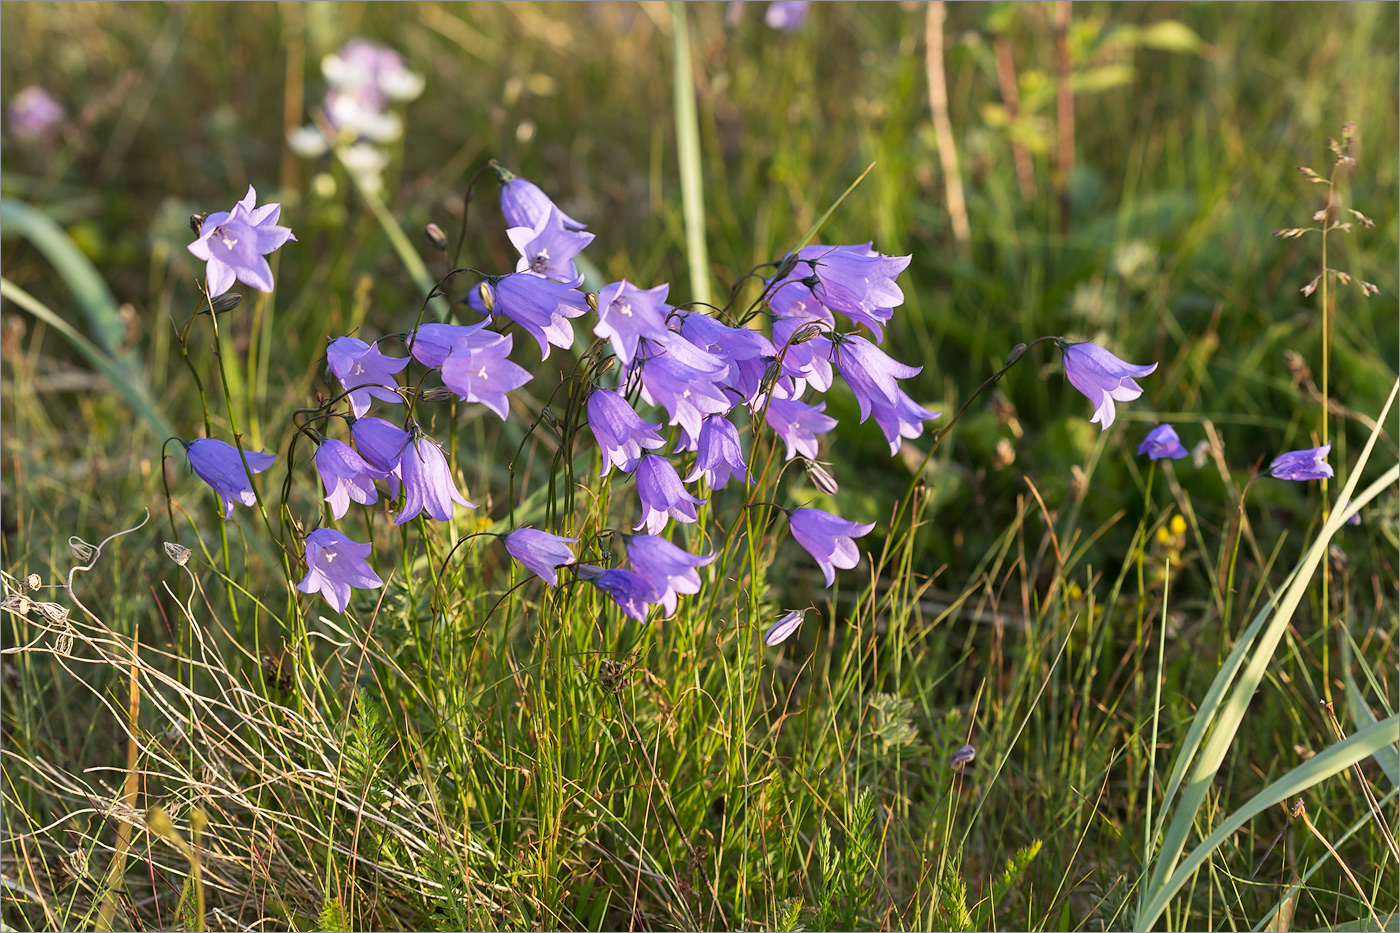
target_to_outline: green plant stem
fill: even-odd
[[[709,264],[705,230],[704,191],[694,76],[685,4],[674,0],[669,5],[673,27],[673,105],[677,139],[677,148],[684,217],[686,249],[692,297],[696,301],[708,305],[711,301]]]

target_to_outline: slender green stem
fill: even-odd
[[[674,0],[670,4],[673,26],[673,102],[676,127],[678,157],[684,216],[686,248],[692,296],[695,301],[705,304],[711,303],[709,264],[705,232],[704,189],[693,68],[685,5]]]

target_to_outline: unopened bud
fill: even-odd
[[[1005,365],[1009,366],[1017,361],[1026,352],[1027,346],[1024,342],[1015,345],[1008,354]]]
[[[839,486],[830,472],[826,470],[824,466],[816,461],[810,460],[805,460],[804,465],[814,486],[823,493],[833,496],[839,492]]]
[[[975,761],[976,755],[976,749],[971,744],[962,746],[958,749],[950,756],[948,761],[951,768],[955,770],[961,770]]]
[[[802,610],[794,610],[785,614],[767,630],[764,636],[764,644],[772,648],[784,641],[797,631],[803,620],[806,613]]]
[[[417,394],[421,400],[429,402],[446,402],[458,398],[457,394],[450,389],[443,387],[433,387],[422,390]]]
[[[610,356],[600,364],[597,370],[597,375],[600,376],[609,372],[617,364],[617,358],[614,356]]]
[[[426,225],[424,232],[429,241],[436,249],[445,251],[448,245],[448,240],[447,236],[440,226],[434,223],[430,223]]]
[[[244,298],[240,293],[227,293],[202,304],[197,313],[204,314],[214,313],[218,314],[230,311],[237,307]]]
[[[478,295],[482,305],[488,315],[494,314],[494,292],[488,283],[483,281],[477,285]]]
[[[552,428],[558,429],[559,422],[555,414],[549,406],[545,406],[540,410],[541,418]]]
[[[184,567],[188,562],[192,553],[189,548],[175,542],[165,542],[163,546],[168,557],[178,565]]]
[[[789,345],[798,345],[809,341],[819,336],[828,329],[825,325],[818,323],[811,323],[799,329],[789,341]]]
[[[208,213],[197,213],[191,215],[189,219],[189,225],[195,235],[200,237],[203,225],[208,216]]]

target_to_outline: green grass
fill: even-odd
[[[1394,4],[1075,5],[1067,42],[1076,83],[1074,175],[1057,173],[1054,7],[950,4],[944,61],[972,241],[954,243],[929,111],[922,5],[819,4],[792,36],[764,28],[757,3],[730,29],[721,4],[687,6],[700,152],[682,184],[674,116],[672,15],[665,4],[114,5],[0,5],[3,97],[39,82],[63,99],[75,122],[48,151],[4,138],[3,341],[3,728],[0,922],[11,928],[459,928],[1344,929],[1396,924],[1397,415],[1386,404],[1397,376],[1398,22]],[[320,507],[304,440],[286,461],[290,416],[323,394],[325,337],[407,330],[444,263],[420,232],[434,221],[457,243],[467,179],[492,157],[539,184],[599,236],[586,253],[600,281],[670,282],[673,302],[695,295],[701,268],[719,302],[742,273],[794,246],[873,161],[816,236],[914,256],[885,348],[924,370],[907,388],[948,420],[1019,343],[1063,333],[1161,366],[1103,434],[1046,343],[1031,349],[932,451],[929,433],[893,456],[843,388],[826,397],[842,426],[822,449],[843,489],[826,498],[793,470],[755,496],[879,523],[830,591],[780,521],[721,493],[676,542],[721,555],[674,618],[637,625],[579,582],[548,591],[477,532],[533,522],[592,536],[627,519],[630,490],[603,483],[558,381],[583,355],[555,351],[502,423],[475,405],[437,406],[434,426],[477,510],[425,535],[364,509],[339,526],[375,547],[384,590],[361,593],[344,617],[290,592],[279,540]],[[425,78],[375,211],[332,157],[301,161],[282,142],[322,94],[319,60],[356,34],[393,44]],[[278,289],[219,317],[222,377],[207,316],[194,321],[186,366],[178,333],[201,304],[186,218],[240,198],[251,182],[299,237],[272,257]],[[200,374],[212,433],[282,454],[260,486],[268,517],[241,507],[228,525],[178,456],[162,462],[160,420],[193,438],[207,418],[192,372]],[[1326,140],[1352,121],[1358,162],[1336,191],[1375,225],[1328,235],[1328,264],[1380,286],[1368,299],[1354,285],[1301,295],[1322,264],[1320,238],[1269,235],[1307,224],[1327,193],[1296,170],[1332,171]],[[462,263],[492,273],[514,264],[488,182],[469,203]],[[1325,333],[1332,484],[1250,480],[1276,453],[1321,442]],[[1148,466],[1135,446],[1155,422],[1168,419],[1205,458]],[[1022,113],[1009,121],[996,72],[998,43],[1011,49]],[[774,650],[760,636],[782,611],[811,605],[800,634]],[[82,572],[69,536],[97,542],[135,525]],[[706,261],[698,263],[684,187],[703,199]],[[1359,527],[1344,524],[1343,500],[1368,497]],[[976,765],[954,773],[946,757],[970,742]],[[621,545],[596,536],[579,545],[595,561]],[[566,429],[529,428],[547,403]],[[167,557],[165,540],[192,550],[184,567]]]

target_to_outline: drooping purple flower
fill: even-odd
[[[843,314],[856,323],[868,326],[881,343],[883,339],[883,325],[889,321],[895,308],[904,302],[904,294],[894,280],[910,263],[912,256],[886,256],[873,251],[869,243],[861,245],[836,246],[814,245],[804,247],[798,254],[799,261],[770,296],[770,306],[779,317],[814,313],[806,306],[808,294],[826,309]]]
[[[809,4],[807,0],[771,0],[765,12],[765,24],[771,28],[787,32],[793,32],[801,28],[807,16]]]
[[[606,286],[599,291],[597,303],[599,320],[594,329],[595,336],[610,341],[614,353],[622,364],[630,364],[636,354],[639,338],[664,340],[667,334],[664,306],[670,285],[664,284],[648,290],[642,290],[623,280]]]
[[[621,395],[612,390],[600,389],[590,394],[587,405],[588,424],[606,459],[600,477],[607,475],[615,465],[624,472],[633,472],[642,456],[642,448],[653,449],[664,446],[665,442],[656,431],[661,426],[643,421]]]
[[[1324,461],[1331,448],[1331,442],[1320,447],[1293,451],[1279,455],[1271,464],[1269,470],[1273,478],[1290,481],[1308,481],[1334,477],[1333,467]]]
[[[727,367],[726,376],[717,383],[725,390],[734,394],[738,401],[749,402],[758,394],[769,361],[778,354],[772,342],[766,335],[745,327],[728,327],[707,314],[690,312],[682,316],[677,329],[679,334],[692,344],[715,354]]]
[[[809,384],[819,392],[825,392],[831,387],[833,380],[833,368],[830,357],[832,349],[830,339],[817,333],[816,329],[830,331],[830,326],[820,321],[815,322],[792,318],[779,318],[774,321],[773,337],[782,365],[782,373],[804,384]],[[794,390],[797,395],[801,395],[801,384]]]
[[[872,411],[876,421],[889,443],[892,456],[898,453],[902,438],[914,439],[922,435],[922,422],[940,417],[941,413],[930,410],[917,404],[902,390],[898,390],[893,405],[877,398],[872,406]]]
[[[296,585],[299,591],[309,594],[320,593],[337,613],[343,613],[350,599],[352,588],[363,589],[380,588],[384,583],[366,562],[373,548],[369,543],[357,543],[341,532],[330,528],[320,528],[308,533],[305,543],[306,576]]]
[[[636,469],[637,491],[643,507],[643,515],[633,530],[638,530],[645,526],[649,534],[656,535],[664,528],[670,517],[680,522],[692,523],[697,520],[695,506],[706,501],[689,495],[673,465],[662,456],[648,455],[642,457]]]
[[[482,403],[505,421],[509,411],[506,394],[530,381],[530,373],[507,358],[511,350],[512,338],[507,334],[503,339],[486,346],[473,349],[455,348],[443,363],[441,369],[442,383],[466,401]]]
[[[247,471],[261,473],[273,465],[276,456],[267,452],[245,451],[247,470],[236,446],[217,439],[201,438],[184,444],[190,466],[220,497],[224,504],[224,519],[231,518],[235,500],[249,507],[258,502]]]
[[[748,467],[745,462],[739,436],[736,428],[726,417],[715,415],[706,418],[699,433],[697,457],[694,469],[684,480],[691,483],[702,476],[710,489],[722,489],[732,477],[743,483],[752,483]]]
[[[10,101],[5,112],[9,131],[15,138],[28,142],[47,142],[55,136],[66,118],[66,113],[63,105],[41,86],[28,86],[19,91]]]
[[[723,414],[731,408],[731,402],[714,380],[723,377],[725,369],[710,373],[689,365],[668,353],[645,360],[639,364],[640,378],[646,400],[664,408],[670,416],[669,425],[681,425],[687,439],[685,446],[688,450],[700,433],[702,419],[708,415]],[[677,343],[687,343],[678,339]]]
[[[837,369],[850,387],[858,402],[862,423],[868,419],[873,405],[882,402],[888,407],[898,406],[904,393],[899,389],[897,380],[916,376],[923,368],[899,363],[863,337],[852,333],[832,340],[832,357]]]
[[[782,396],[776,388],[763,407],[765,421],[786,444],[785,460],[790,460],[799,454],[809,459],[816,459],[818,455],[818,435],[828,432],[838,424],[837,420],[824,414],[825,402],[814,405]]]
[[[372,504],[378,500],[378,491],[374,484],[375,479],[387,479],[387,473],[372,466],[358,453],[346,443],[333,439],[326,439],[317,449],[315,456],[316,468],[327,494],[324,500],[330,504],[335,519],[340,520],[347,511],[351,500],[366,505]]]
[[[390,500],[397,499],[401,475],[400,465],[403,453],[407,450],[411,440],[410,433],[383,419],[375,417],[361,417],[350,422],[350,431],[358,451],[365,460],[375,468],[385,473],[390,492]]]
[[[371,407],[370,397],[394,403],[401,403],[403,398],[393,389],[398,384],[394,376],[408,366],[409,358],[395,358],[384,355],[377,346],[354,337],[344,336],[331,341],[327,350],[327,365],[331,372],[348,392],[352,410],[356,418],[365,415]]]
[[[506,550],[512,557],[547,583],[551,587],[557,586],[557,568],[575,563],[577,559],[567,545],[580,539],[559,536],[527,527],[517,529],[502,537]]]
[[[468,508],[477,508],[457,490],[445,457],[437,443],[425,435],[421,435],[404,451],[399,461],[399,468],[405,492],[404,508],[394,524],[403,524],[424,511],[439,521],[449,521],[452,516],[454,502]]]
[[[276,224],[280,214],[280,203],[256,207],[256,192],[251,185],[244,199],[236,204],[231,212],[220,211],[209,214],[202,224],[199,238],[188,246],[188,251],[206,263],[207,286],[211,298],[220,296],[229,290],[236,280],[264,292],[273,291],[272,271],[265,257],[289,240],[296,240],[290,229]]]
[[[651,583],[635,572],[619,568],[606,568],[585,564],[571,565],[575,576],[588,582],[608,595],[627,615],[640,622],[645,621],[649,606],[660,598]]]
[[[859,523],[847,521],[833,514],[814,508],[798,508],[789,513],[790,529],[794,539],[816,559],[824,572],[827,588],[834,582],[834,568],[851,569],[858,564],[860,555],[853,539],[869,533],[876,523]]]
[[[468,349],[486,346],[504,338],[504,335],[484,330],[490,319],[469,325],[455,325],[433,322],[420,324],[416,329],[398,336],[410,350],[412,357],[429,368],[440,367],[454,348],[464,347]]]
[[[1181,459],[1189,456],[1189,451],[1181,444],[1178,434],[1170,424],[1161,424],[1148,433],[1137,449],[1139,455],[1146,454],[1154,461],[1162,458]]]
[[[694,555],[662,538],[651,535],[626,535],[626,547],[629,561],[635,572],[652,584],[657,595],[653,601],[661,602],[668,617],[676,611],[679,594],[694,594],[699,592],[701,584],[696,568],[707,566],[715,560],[716,554]]]
[[[787,613],[779,619],[765,632],[764,639],[765,645],[772,647],[782,643],[798,630],[805,617],[805,612],[801,610],[795,610]]]
[[[519,324],[538,341],[543,358],[548,358],[550,344],[566,349],[573,345],[574,331],[569,319],[581,316],[589,310],[587,298],[577,287],[583,283],[581,279],[570,283],[554,281],[532,273],[517,273],[497,278],[486,286],[492,289],[494,313],[504,315]]]
[[[557,208],[553,201],[535,184],[517,176],[498,166],[494,166],[501,183],[500,196],[500,207],[508,227],[523,227],[532,228],[548,215],[551,208]],[[582,230],[587,226],[560,211],[560,217],[565,227],[574,230]]]
[[[1143,391],[1134,379],[1153,373],[1159,364],[1137,365],[1127,363],[1110,352],[1092,343],[1061,344],[1065,374],[1072,385],[1089,399],[1096,409],[1090,423],[1101,423],[1101,430],[1107,430],[1116,417],[1114,401],[1129,401],[1140,397]]]
[[[595,234],[567,229],[557,208],[551,205],[549,212],[532,227],[512,227],[507,230],[507,236],[521,254],[516,272],[528,271],[557,281],[573,283],[580,276],[572,259],[594,239]]]

